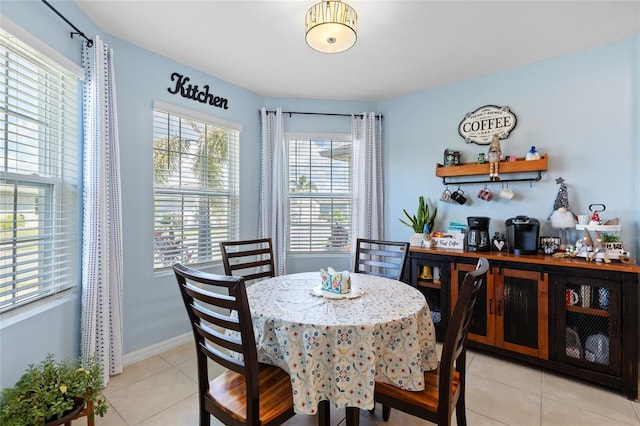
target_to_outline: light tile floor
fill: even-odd
[[[543,426],[630,425],[640,426],[640,405],[625,398],[621,393],[528,366],[469,350],[467,357],[468,372],[467,379],[467,421],[470,426],[481,425]],[[125,368],[123,374],[112,377],[105,391],[110,407],[106,417],[96,417],[96,426],[198,426],[198,406],[196,394],[196,370],[194,345],[190,343]],[[381,418],[381,410],[379,405],[374,416],[365,410],[361,411],[360,422],[361,426],[404,426],[425,425],[430,423],[394,410],[389,421],[385,423]],[[287,426],[311,426],[316,424],[316,417],[299,415],[286,422]],[[332,409],[332,425],[344,426],[344,410]],[[73,422],[73,426],[85,426],[86,420],[80,419]],[[212,419],[212,425],[221,425],[216,419]]]

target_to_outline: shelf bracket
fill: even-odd
[[[537,170],[537,176],[529,178],[516,178],[510,179],[490,180],[486,180],[460,181],[447,181],[447,177],[445,176],[442,177],[443,185],[455,185],[478,184],[497,183],[520,182],[531,182],[540,181],[542,176],[542,170]]]

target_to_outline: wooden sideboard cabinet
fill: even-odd
[[[490,263],[490,271],[478,299],[470,327],[468,343],[470,347],[509,357],[605,386],[622,390],[629,399],[638,400],[639,320],[639,304],[640,266],[618,263],[600,264],[579,259],[561,259],[543,255],[528,255],[520,256],[507,253],[476,253],[439,249],[411,248],[409,283],[423,290],[429,304],[437,309],[442,317],[436,327],[438,339],[444,335],[450,314],[466,272],[473,270],[479,257],[486,257]],[[437,297],[425,291],[435,286],[419,277],[424,264],[438,269]],[[443,309],[442,303],[448,303],[449,309]]]

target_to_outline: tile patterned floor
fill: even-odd
[[[549,372],[468,350],[467,403],[467,421],[470,426],[494,426],[501,425],[524,426],[528,425],[545,426],[631,425],[640,426],[640,404],[628,400],[619,392],[588,384]],[[96,419],[96,426],[196,426],[198,422],[198,411],[196,393],[196,371],[194,345],[190,343],[125,368],[123,374],[112,377],[105,391],[110,407],[106,416]],[[372,415],[367,411],[361,411],[360,424],[364,426],[409,426],[426,425],[430,423],[393,410],[389,422],[382,422],[381,409],[377,407],[376,414]],[[286,422],[286,426],[311,426],[316,424],[316,417],[299,415]],[[344,411],[332,409],[332,425],[344,426]],[[86,426],[86,419],[80,419],[73,422],[73,426]],[[212,425],[221,425],[216,419],[212,419]]]

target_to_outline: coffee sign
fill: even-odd
[[[467,143],[472,142],[481,145],[488,145],[490,144],[494,134],[499,134],[501,140],[508,138],[510,132],[515,128],[517,120],[515,115],[505,106],[501,107],[493,105],[485,105],[472,112],[466,114],[463,120],[460,122],[458,130],[460,135],[464,138]]]

